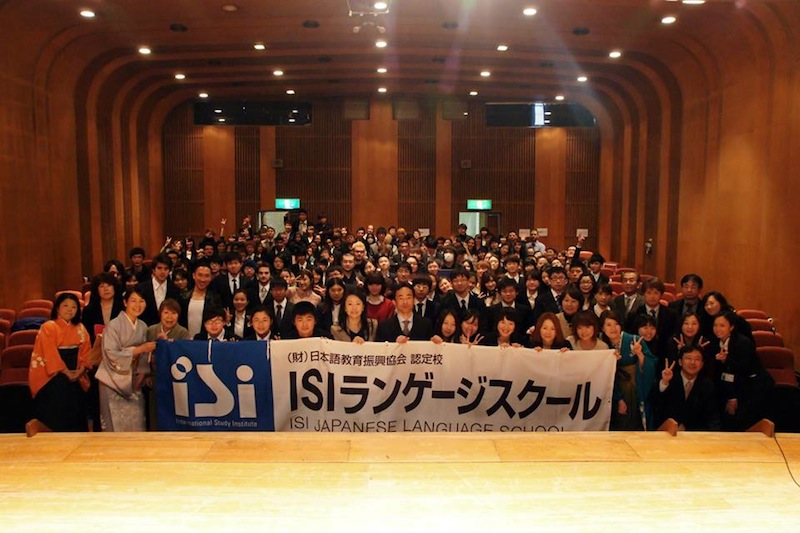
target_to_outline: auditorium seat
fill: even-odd
[[[673,302],[675,299],[675,295],[672,293],[668,292],[664,292],[662,295],[662,301],[663,301],[667,302],[667,304]]]
[[[600,270],[601,274],[606,276],[610,278],[615,272],[615,270],[610,268],[604,267]]]
[[[585,262],[589,260],[594,253],[594,252],[586,250],[581,250],[579,257],[579,259],[583,262]]]
[[[645,282],[651,279],[653,279],[656,277],[655,276],[648,274],[641,274],[640,277],[640,282]]]
[[[0,333],[3,333],[6,339],[10,336],[12,323],[8,320],[4,319],[0,319]]]
[[[10,346],[5,349],[0,360],[0,385],[5,384],[28,384],[28,372],[31,356],[33,349],[33,344],[25,345]]]
[[[743,318],[748,319],[761,319],[766,320],[770,317],[764,311],[756,309],[740,309],[742,310],[737,310],[737,314]]]
[[[670,293],[673,295],[677,294],[676,293],[676,284],[674,283],[670,283],[666,282],[664,283],[665,293]]]
[[[31,308],[26,308],[21,310],[18,314],[18,318],[39,317],[50,318],[52,309],[45,308],[39,307],[35,307]]]
[[[766,331],[753,331],[752,333],[757,347],[766,346],[771,346],[784,347],[784,341],[782,335],[778,333]]]
[[[616,271],[616,273],[621,275],[622,273],[629,272],[636,272],[638,271],[634,268],[630,267],[618,267]]]
[[[622,293],[623,291],[622,283],[618,281],[610,281],[609,285],[614,293]]]
[[[0,332],[0,358],[2,357],[2,353],[6,345],[6,338],[4,333]]]
[[[797,386],[797,378],[795,372],[795,356],[792,350],[781,347],[768,346],[766,347],[758,347],[756,350],[761,363],[774,379],[776,385]]]
[[[776,331],[774,325],[772,321],[767,319],[761,319],[754,318],[745,320],[750,324],[752,331],[763,331],[774,332]]]
[[[9,347],[21,345],[33,345],[39,332],[38,330],[23,330],[19,331],[12,332],[10,336],[8,337],[6,345]]]
[[[16,310],[7,308],[0,308],[0,319],[4,319],[10,321],[12,324],[16,319],[16,314],[17,316]]]
[[[603,264],[603,268],[607,268],[612,270],[615,272],[619,265],[615,262],[606,262]]]
[[[45,308],[49,310],[52,310],[54,304],[53,301],[44,299],[34,299],[23,302],[21,309],[38,308]]]

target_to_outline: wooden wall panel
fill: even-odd
[[[275,157],[282,161],[282,167],[276,170],[276,197],[300,197],[302,206],[308,210],[310,220],[315,221],[318,212],[325,212],[330,222],[336,225],[349,227],[351,223],[351,122],[344,119],[341,103],[333,101],[314,102],[312,126],[303,127],[277,127]]]
[[[420,104],[420,120],[398,120],[398,224],[410,231],[419,227],[435,230],[436,181],[436,109],[435,103]]]
[[[383,98],[376,98],[370,101],[370,116],[368,120],[353,120],[352,125],[352,224],[357,227],[371,223],[378,226],[398,225],[398,121],[394,120],[391,100]]]
[[[170,236],[203,235],[205,229],[204,218],[204,210],[205,206],[203,184],[204,180],[204,171],[203,128],[192,125],[190,105],[182,105],[169,114],[164,124],[162,140],[163,145],[164,211],[165,234]]]
[[[234,131],[235,139],[235,190],[236,212],[235,219],[231,222],[237,226],[231,226],[231,230],[236,228],[245,215],[250,215],[254,221],[261,206],[260,173],[260,132],[258,127],[236,127]]]
[[[452,178],[452,207],[451,226],[454,230],[458,223],[458,211],[466,211],[466,200],[470,198],[484,198],[493,200],[493,211],[501,213],[500,232],[532,227],[535,201],[535,134],[533,129],[511,128],[488,128],[485,124],[484,105],[473,101],[470,105],[468,119],[453,121]],[[468,162],[470,168],[462,168],[462,162]]]
[[[566,132],[566,185],[564,217],[565,236],[561,246],[565,247],[574,244],[577,228],[585,228],[589,230],[589,236],[584,244],[584,249],[596,251],[599,220],[599,185],[600,159],[599,132],[597,128],[567,128]],[[549,242],[556,244],[551,238]]]

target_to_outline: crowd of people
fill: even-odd
[[[703,279],[694,273],[682,277],[679,298],[665,306],[665,283],[653,277],[642,282],[637,271],[625,271],[621,276],[622,293],[615,295],[608,276],[603,273],[604,258],[596,253],[581,261],[582,238],[562,252],[543,244],[535,231],[523,239],[515,231],[493,236],[486,227],[472,237],[463,223],[451,237],[432,237],[394,227],[334,228],[321,213],[314,225],[302,209],[295,220],[278,229],[265,226],[255,230],[246,216],[237,231],[226,237],[209,229],[201,240],[167,238],[163,248],[148,263],[144,249],[131,249],[128,266],[111,259],[93,279],[84,309],[74,295],[62,294],[55,303],[52,320],[42,327],[31,360],[30,383],[38,425],[61,431],[85,431],[88,424],[106,431],[132,431],[155,427],[154,398],[150,397],[154,371],[153,350],[157,339],[192,339],[217,341],[291,339],[320,336],[349,342],[422,340],[443,343],[560,350],[609,350],[616,361],[611,430],[652,430],[671,417],[685,430],[744,430],[763,416],[772,386],[771,378],[759,363],[750,329],[719,291],[703,292]]]

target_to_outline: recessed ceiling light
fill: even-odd
[[[561,95],[556,95],[555,98],[556,101],[563,101],[565,98],[565,96]]]
[[[499,44],[497,47],[497,51],[503,52],[507,51],[509,47],[507,45],[503,44]]]
[[[388,3],[383,1],[378,1],[374,3],[374,9],[379,10],[386,10],[388,7]]]
[[[149,47],[143,46],[138,49],[138,52],[143,55],[148,55],[152,53],[152,51]]]
[[[463,116],[468,116],[469,114],[469,113],[465,111],[464,113],[463,111]]]
[[[295,94],[295,90],[291,89],[287,89],[289,90],[286,90],[286,94],[289,95],[293,95]]]
[[[225,4],[221,6],[221,9],[226,12],[234,12],[238,11],[239,7],[237,5],[233,4]]]
[[[682,3],[688,5],[699,5],[704,4],[706,0],[682,0]]]
[[[186,75],[182,73],[177,73],[173,76],[178,80],[182,80],[186,78]]]
[[[675,23],[677,19],[675,16],[666,16],[661,19],[661,23],[666,25]]]
[[[222,113],[222,109],[214,109],[214,112],[218,114]]]
[[[378,67],[377,69],[377,73],[384,74],[388,72],[388,69],[384,67]]]
[[[291,123],[295,123],[296,121],[296,119],[294,118],[289,118],[288,122]]]
[[[379,93],[385,93],[387,92],[387,88],[383,87],[379,87],[378,90]]]
[[[489,77],[491,76],[491,72],[487,70],[483,70],[485,71],[481,71],[480,74],[481,77]]]
[[[470,97],[471,96],[477,96],[479,94],[478,91],[473,91],[475,90],[469,92]]]
[[[258,42],[254,44],[254,49],[258,51],[262,51],[266,49],[266,45],[260,42]]]
[[[274,76],[283,76],[284,74],[284,72],[282,70],[278,69],[279,70],[274,70],[273,73]]]
[[[202,92],[198,94],[199,99],[200,98],[202,98],[204,99],[209,97],[209,94],[206,92]]]
[[[223,123],[227,120],[224,118],[217,118],[218,122]]]
[[[579,76],[578,78],[577,76],[577,81],[583,83],[588,81],[588,77],[586,76]]]
[[[616,59],[621,57],[622,56],[622,52],[618,50],[614,50],[609,53],[609,57],[613,59]]]
[[[80,15],[85,18],[95,18],[96,15],[94,11],[86,9],[80,11]]]
[[[375,42],[375,46],[379,48],[383,48],[387,47],[388,43],[384,40],[380,39]]]
[[[524,9],[523,10],[523,15],[530,17],[536,15],[537,13],[537,9],[532,7],[528,7]]]

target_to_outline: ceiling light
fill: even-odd
[[[388,2],[378,1],[374,3],[374,9],[379,10],[384,10],[388,9]]]
[[[682,3],[688,5],[699,5],[704,4],[706,0],[682,0]]]
[[[286,90],[286,94],[289,95],[296,95],[295,90],[291,89],[287,89],[289,90]]]
[[[143,46],[138,49],[138,52],[143,55],[148,55],[152,53],[152,51],[149,47]]]
[[[221,6],[221,9],[226,12],[234,12],[238,11],[239,7],[237,5],[233,4],[225,4]]]
[[[204,99],[209,97],[209,94],[206,92],[202,92],[198,94],[199,99],[200,98],[202,98]]]
[[[469,92],[470,97],[471,96],[476,96],[478,95],[478,91],[473,91],[475,90]]]
[[[223,123],[227,120],[224,118],[218,118],[217,121],[221,123]]]
[[[481,77],[489,77],[491,76],[491,72],[487,70],[483,70],[485,71],[481,71],[480,74]]]
[[[266,49],[266,45],[262,43],[259,42],[254,44],[254,49],[258,51],[262,51]]]
[[[465,111],[464,113],[463,111],[463,116],[468,116],[469,114],[469,113]]]
[[[383,87],[379,87],[378,90],[379,93],[385,93],[387,92],[387,88]]]
[[[609,53],[609,57],[613,59],[616,59],[621,57],[622,56],[622,52],[618,50],[614,50]]]
[[[561,95],[556,95],[555,98],[556,101],[563,101],[565,98],[565,96]]]
[[[274,70],[273,73],[274,76],[283,76],[284,74],[284,72],[282,70],[278,69],[276,70]]]
[[[509,47],[507,45],[503,44],[499,44],[496,49],[497,49],[497,51],[503,52],[507,51]]]
[[[384,67],[381,67],[377,68],[377,73],[382,74],[384,74],[388,72],[388,69]]]
[[[661,19],[661,23],[664,24],[668,25],[669,24],[673,24],[678,19],[674,16],[666,16]]]
[[[94,13],[96,12],[86,9],[80,11],[80,15],[85,18],[95,18],[96,14]]]
[[[380,39],[375,42],[375,46],[379,48],[383,48],[387,47],[388,43],[384,40]]]
[[[295,123],[296,121],[296,119],[294,118],[289,118],[288,122],[291,123]]]
[[[177,73],[173,76],[178,80],[182,80],[186,78],[186,75],[182,73]]]
[[[218,114],[222,113],[222,109],[214,109],[214,112]]]
[[[524,15],[529,17],[533,16],[537,14],[537,9],[532,7],[528,7],[523,10]]]
[[[577,76],[577,81],[583,83],[588,81],[588,77],[586,76],[579,76],[578,78]]]

